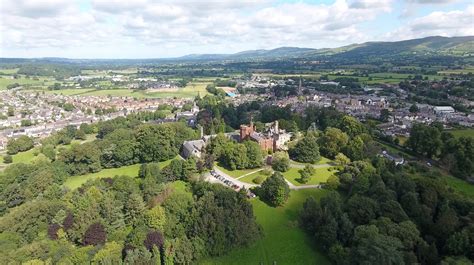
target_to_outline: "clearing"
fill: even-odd
[[[253,210],[258,222],[262,227],[264,236],[251,246],[233,250],[228,255],[204,260],[199,263],[208,265],[213,264],[234,264],[238,265],[243,264],[288,264],[297,265],[316,264],[321,265],[330,264],[329,260],[320,252],[316,248],[315,244],[307,234],[302,230],[298,226],[297,220],[304,201],[311,196],[319,199],[326,194],[326,190],[314,189],[291,191],[289,200],[283,207],[273,208],[258,199],[252,200]]]

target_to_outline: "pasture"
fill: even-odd
[[[314,243],[311,239],[298,225],[298,216],[304,202],[308,197],[314,197],[318,200],[326,194],[326,190],[314,189],[307,189],[303,190],[291,191],[289,201],[282,207],[273,208],[258,199],[254,199],[250,202],[253,206],[253,211],[258,223],[262,226],[264,236],[252,245],[231,251],[225,256],[207,259],[198,263],[204,265],[219,264],[227,265],[254,264],[288,264],[297,265],[316,264],[321,265],[330,264],[329,260],[322,253],[318,251]]]

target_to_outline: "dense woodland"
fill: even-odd
[[[189,264],[204,258],[223,255],[232,249],[248,245],[264,235],[256,221],[245,191],[237,192],[223,186],[202,182],[199,176],[217,161],[229,169],[255,168],[262,166],[264,155],[254,142],[237,143],[220,134],[212,140],[203,159],[174,160],[184,140],[196,139],[198,133],[183,123],[154,124],[155,113],[144,113],[75,128],[69,127],[41,141],[41,157],[31,164],[16,163],[8,166],[0,176],[0,254],[8,263],[43,262],[71,264],[86,263],[109,264]],[[319,202],[311,198],[306,201],[300,217],[300,225],[314,240],[314,247],[324,251],[335,264],[436,264],[442,262],[466,262],[473,259],[474,201],[450,189],[444,181],[442,171],[416,162],[400,167],[376,155],[380,152],[375,129],[331,108],[309,108],[300,114],[292,112],[289,107],[281,108],[253,102],[236,107],[223,101],[218,94],[198,99],[201,110],[197,120],[208,134],[231,131],[252,118],[260,131],[264,123],[278,120],[281,128],[302,133],[288,151],[275,153],[273,168],[275,172],[253,191],[260,199],[273,207],[284,205],[291,193],[281,173],[288,170],[289,158],[302,162],[316,162],[323,156],[334,160],[339,173],[324,184],[324,188],[332,191]],[[450,167],[451,172],[461,178],[472,170],[472,138],[455,138],[438,128],[419,125],[413,131],[407,146],[421,157],[430,158]],[[62,184],[69,177],[137,163],[142,164],[136,178],[121,176],[90,181],[74,191],[66,188]],[[11,153],[31,148],[31,138],[9,142]],[[98,139],[80,144],[71,143],[72,139],[81,140],[93,132]],[[158,162],[172,159],[170,164],[161,168]],[[310,168],[301,170],[301,175],[311,175]]]

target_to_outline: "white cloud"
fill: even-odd
[[[275,0],[145,0],[122,1],[117,0],[41,0],[2,0],[7,3],[1,11],[0,37],[2,56],[10,56],[10,51],[20,54],[30,54],[26,51],[37,51],[40,56],[61,56],[53,51],[65,51],[65,56],[74,57],[108,56],[123,57],[145,57],[172,56],[186,53],[229,52],[259,48],[272,48],[281,46],[320,47],[333,47],[356,42],[361,42],[375,39],[362,25],[392,11],[395,0],[336,0],[331,4],[314,4],[301,2],[289,3],[281,3]],[[436,12],[429,16],[409,21],[390,36],[396,38],[407,38],[439,32],[465,35],[470,32],[467,11]],[[40,51],[47,51],[54,54],[44,54]],[[421,0],[417,2],[425,2],[434,0]],[[84,1],[88,1],[86,5],[81,5]]]
[[[405,25],[386,35],[386,39],[405,39],[416,38],[439,35],[440,36],[461,36],[474,35],[474,5],[472,5],[463,10],[442,12],[440,11],[433,12],[425,16],[413,19]]]

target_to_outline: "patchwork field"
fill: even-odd
[[[300,229],[297,224],[298,215],[306,198],[312,196],[319,199],[326,194],[326,190],[314,189],[307,189],[305,190],[291,191],[289,201],[282,207],[274,208],[257,199],[251,201],[257,221],[263,228],[264,237],[250,246],[232,251],[227,255],[221,257],[205,260],[199,263],[204,265],[219,264],[227,265],[256,264],[286,264],[299,265],[316,264],[321,265],[330,264],[329,260],[320,252],[316,248],[314,243],[305,232]]]
[[[54,80],[50,78],[48,78],[42,77],[37,80],[36,80],[32,78],[25,78],[25,76],[20,76],[19,78],[15,79],[11,78],[7,76],[0,76],[0,90],[2,90],[6,89],[8,85],[12,84],[17,83],[20,85],[30,88],[39,88],[46,87],[53,84]]]
[[[147,91],[138,91],[125,88],[101,89],[72,89],[50,90],[45,90],[46,93],[50,93],[73,96],[124,96],[138,98],[171,98],[175,97],[180,98],[193,98],[199,94],[202,96],[207,95],[206,86],[210,83],[206,82],[193,82],[182,88],[178,88],[174,91],[169,91],[165,90],[161,91],[155,91],[151,92]]]

